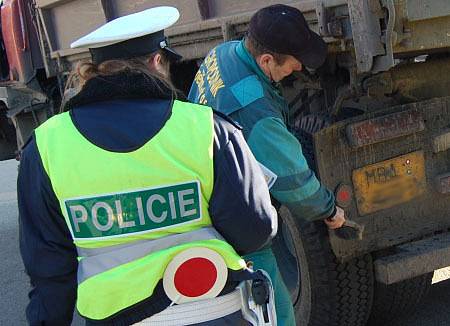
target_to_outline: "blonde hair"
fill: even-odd
[[[85,84],[92,78],[109,76],[125,72],[140,73],[145,75],[150,79],[156,83],[154,84],[162,90],[161,85],[170,90],[173,99],[176,99],[179,92],[172,83],[169,76],[169,69],[170,65],[169,61],[162,51],[158,51],[148,56],[135,58],[124,60],[107,60],[97,65],[91,62],[85,61],[78,62],[75,67],[69,75],[65,87],[61,109],[62,112],[64,109],[64,104],[72,97],[82,90]],[[151,69],[147,63],[153,60],[156,54],[161,54],[161,64],[168,75],[164,75],[155,69]]]

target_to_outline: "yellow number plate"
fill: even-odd
[[[355,193],[359,214],[364,215],[410,201],[420,195],[425,191],[426,185],[424,151],[418,151],[412,153],[367,166],[353,171],[353,184],[355,188]]]

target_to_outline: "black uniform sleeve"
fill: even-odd
[[[267,185],[261,170],[238,128],[223,118],[215,115],[214,171],[214,184],[213,193],[209,203],[209,212],[214,226],[221,234],[235,249],[239,254],[247,254],[255,251],[266,245],[277,232],[277,213],[271,202]]]
[[[71,324],[76,298],[76,289],[77,253],[49,179],[43,167],[34,138],[25,147],[21,159],[17,186],[19,213],[20,250],[26,272],[29,276],[32,288],[29,294],[30,300],[26,310],[27,319],[30,325],[55,325],[62,326]]]

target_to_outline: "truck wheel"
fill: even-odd
[[[0,105],[0,161],[14,158],[16,155],[17,146],[16,143],[16,134],[14,126],[9,122],[6,116],[6,108],[4,105]]]
[[[321,221],[313,223],[303,223],[294,218],[284,206],[279,211],[280,219],[279,232],[273,243],[273,248],[281,273],[290,292],[296,315],[297,325],[308,326],[362,326],[366,324],[371,308],[373,292],[373,282],[372,259],[370,255],[365,255],[354,259],[344,264],[338,263],[330,247],[327,228]]]
[[[433,273],[429,273],[411,279],[389,285],[384,284],[379,282],[375,282],[374,297],[373,305],[369,320],[369,325],[374,326],[383,325],[394,320],[398,317],[414,310],[426,295],[431,287],[431,282],[433,277]]]

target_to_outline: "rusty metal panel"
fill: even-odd
[[[185,60],[201,58],[207,53],[210,47],[227,40],[241,37],[246,31],[248,22],[252,14],[261,7],[279,2],[291,5],[303,11],[310,27],[314,30],[322,33],[329,46],[329,52],[355,51],[357,69],[359,73],[385,71],[394,65],[394,54],[409,54],[426,53],[432,50],[450,48],[450,16],[439,11],[448,4],[444,0],[434,1],[426,0],[432,19],[419,20],[410,13],[415,0],[312,0],[286,0],[282,1],[246,0],[237,1],[203,0],[149,0],[131,1],[109,0],[35,0],[45,22],[46,31],[52,52],[48,57],[75,61],[74,55],[80,54],[69,49],[70,42],[91,31],[110,19],[159,5],[175,5],[180,11],[181,17],[178,23],[167,31],[172,46],[185,56]],[[342,42],[352,38],[354,42]],[[212,36],[205,38],[205,33]]]
[[[391,284],[416,277],[433,271],[448,266],[450,262],[450,233],[446,233],[434,236],[418,241],[398,246],[395,253],[378,259],[374,261],[374,270],[377,281],[386,284]]]
[[[272,4],[281,3],[289,4],[301,2],[312,2],[310,1],[298,1],[258,0],[228,1],[216,0],[196,0],[149,0],[133,1],[111,0],[114,14],[117,17],[140,11],[146,9],[157,6],[167,5],[176,7],[180,12],[180,19],[175,26],[179,26],[199,22],[202,20],[227,17],[238,15],[248,12],[252,12],[258,9]],[[205,11],[205,6],[208,9]]]
[[[355,147],[359,147],[385,141],[417,132],[425,130],[424,120],[421,114],[416,111],[406,111],[366,120],[348,125],[346,129],[347,138],[351,146]]]
[[[434,183],[435,177],[450,172],[450,150],[434,153],[432,141],[435,136],[444,133],[450,124],[450,96],[387,108],[339,122],[314,134],[314,149],[317,166],[317,173],[320,179],[332,192],[341,184],[353,185],[353,171],[369,165],[384,161],[416,151],[423,151],[425,159],[425,172],[427,183],[423,194],[408,202],[361,216],[358,210],[356,196],[354,190],[351,203],[345,210],[348,217],[365,227],[363,240],[342,240],[330,234],[332,247],[337,257],[343,260],[362,254],[390,247],[416,239],[437,231],[450,228],[450,206],[449,195],[437,192]],[[417,111],[422,115],[425,127],[423,131],[360,147],[350,147],[345,132],[347,125],[400,112]]]
[[[396,41],[394,44],[394,53],[401,54],[408,54],[417,55],[423,53],[428,53],[431,51],[444,50],[450,48],[450,2],[447,0],[395,0],[396,4],[396,10],[398,18],[396,22]]]
[[[303,11],[308,22],[313,30],[319,31],[320,27],[317,16],[317,8],[320,3],[322,8],[328,10],[339,8],[340,18],[345,11],[347,0],[334,0],[318,1],[314,0],[268,1],[259,0],[254,1],[184,0],[164,0],[160,1],[150,0],[130,1],[108,0],[35,0],[43,23],[42,33],[50,45],[51,51],[48,57],[59,60],[63,59],[70,63],[82,57],[87,57],[86,50],[80,49],[73,50],[69,47],[71,42],[93,30],[105,22],[117,17],[129,14],[152,7],[160,5],[173,5],[179,9],[181,16],[179,21],[172,27],[168,29],[166,33],[172,46],[184,56],[186,60],[204,57],[212,47],[226,40],[242,37],[246,31],[251,16],[256,10],[273,3],[285,3],[293,6]],[[326,42],[339,42],[332,37],[327,37]]]
[[[374,57],[385,54],[385,50],[381,41],[381,28],[379,23],[380,15],[382,14],[379,2],[363,0],[348,0],[349,14],[352,26],[353,41],[354,45],[357,67],[359,72],[369,72],[372,68]]]
[[[436,153],[444,151],[447,151],[450,147],[450,130],[446,130],[446,131],[439,135],[433,138],[433,152]]]
[[[44,7],[51,8],[49,7],[54,7],[59,4],[62,4],[66,2],[73,1],[71,0],[36,0],[36,4],[37,6],[42,8]]]
[[[216,14],[216,16],[228,16],[233,15],[240,14],[251,11],[255,11],[263,7],[271,5],[280,3],[285,4],[290,4],[300,1],[286,0],[250,0],[230,1],[217,0],[211,1],[213,4],[214,11]],[[303,0],[302,2],[308,2]]]
[[[432,51],[447,49],[450,47],[450,15],[449,17],[437,18],[432,20],[422,21],[415,23],[411,23],[405,22],[403,31],[408,31],[404,34],[404,38],[394,47],[394,52],[399,54],[411,52],[415,55],[422,53],[427,53],[431,50]]]
[[[119,17],[138,12],[147,9],[158,6],[174,6],[179,10],[180,14],[180,18],[176,25],[177,26],[192,23],[197,21],[201,21],[202,19],[198,5],[198,2],[193,0],[148,0],[134,1],[112,0],[111,4],[114,17]]]
[[[407,17],[409,21],[416,21],[436,18],[443,17],[450,15],[450,1],[446,0],[406,0]]]
[[[80,37],[94,30],[106,22],[107,19],[100,0],[88,0],[78,1],[60,1],[49,4],[47,0],[45,4],[50,7],[40,7],[43,12],[44,22],[48,32],[52,49],[56,52],[62,50],[69,49],[71,43]]]
[[[369,165],[353,171],[353,176],[352,176],[358,210],[361,216],[384,209],[392,207],[399,204],[408,202],[424,193],[426,184],[425,171],[425,162],[423,150],[409,154],[400,156],[395,158],[374,164]]]

